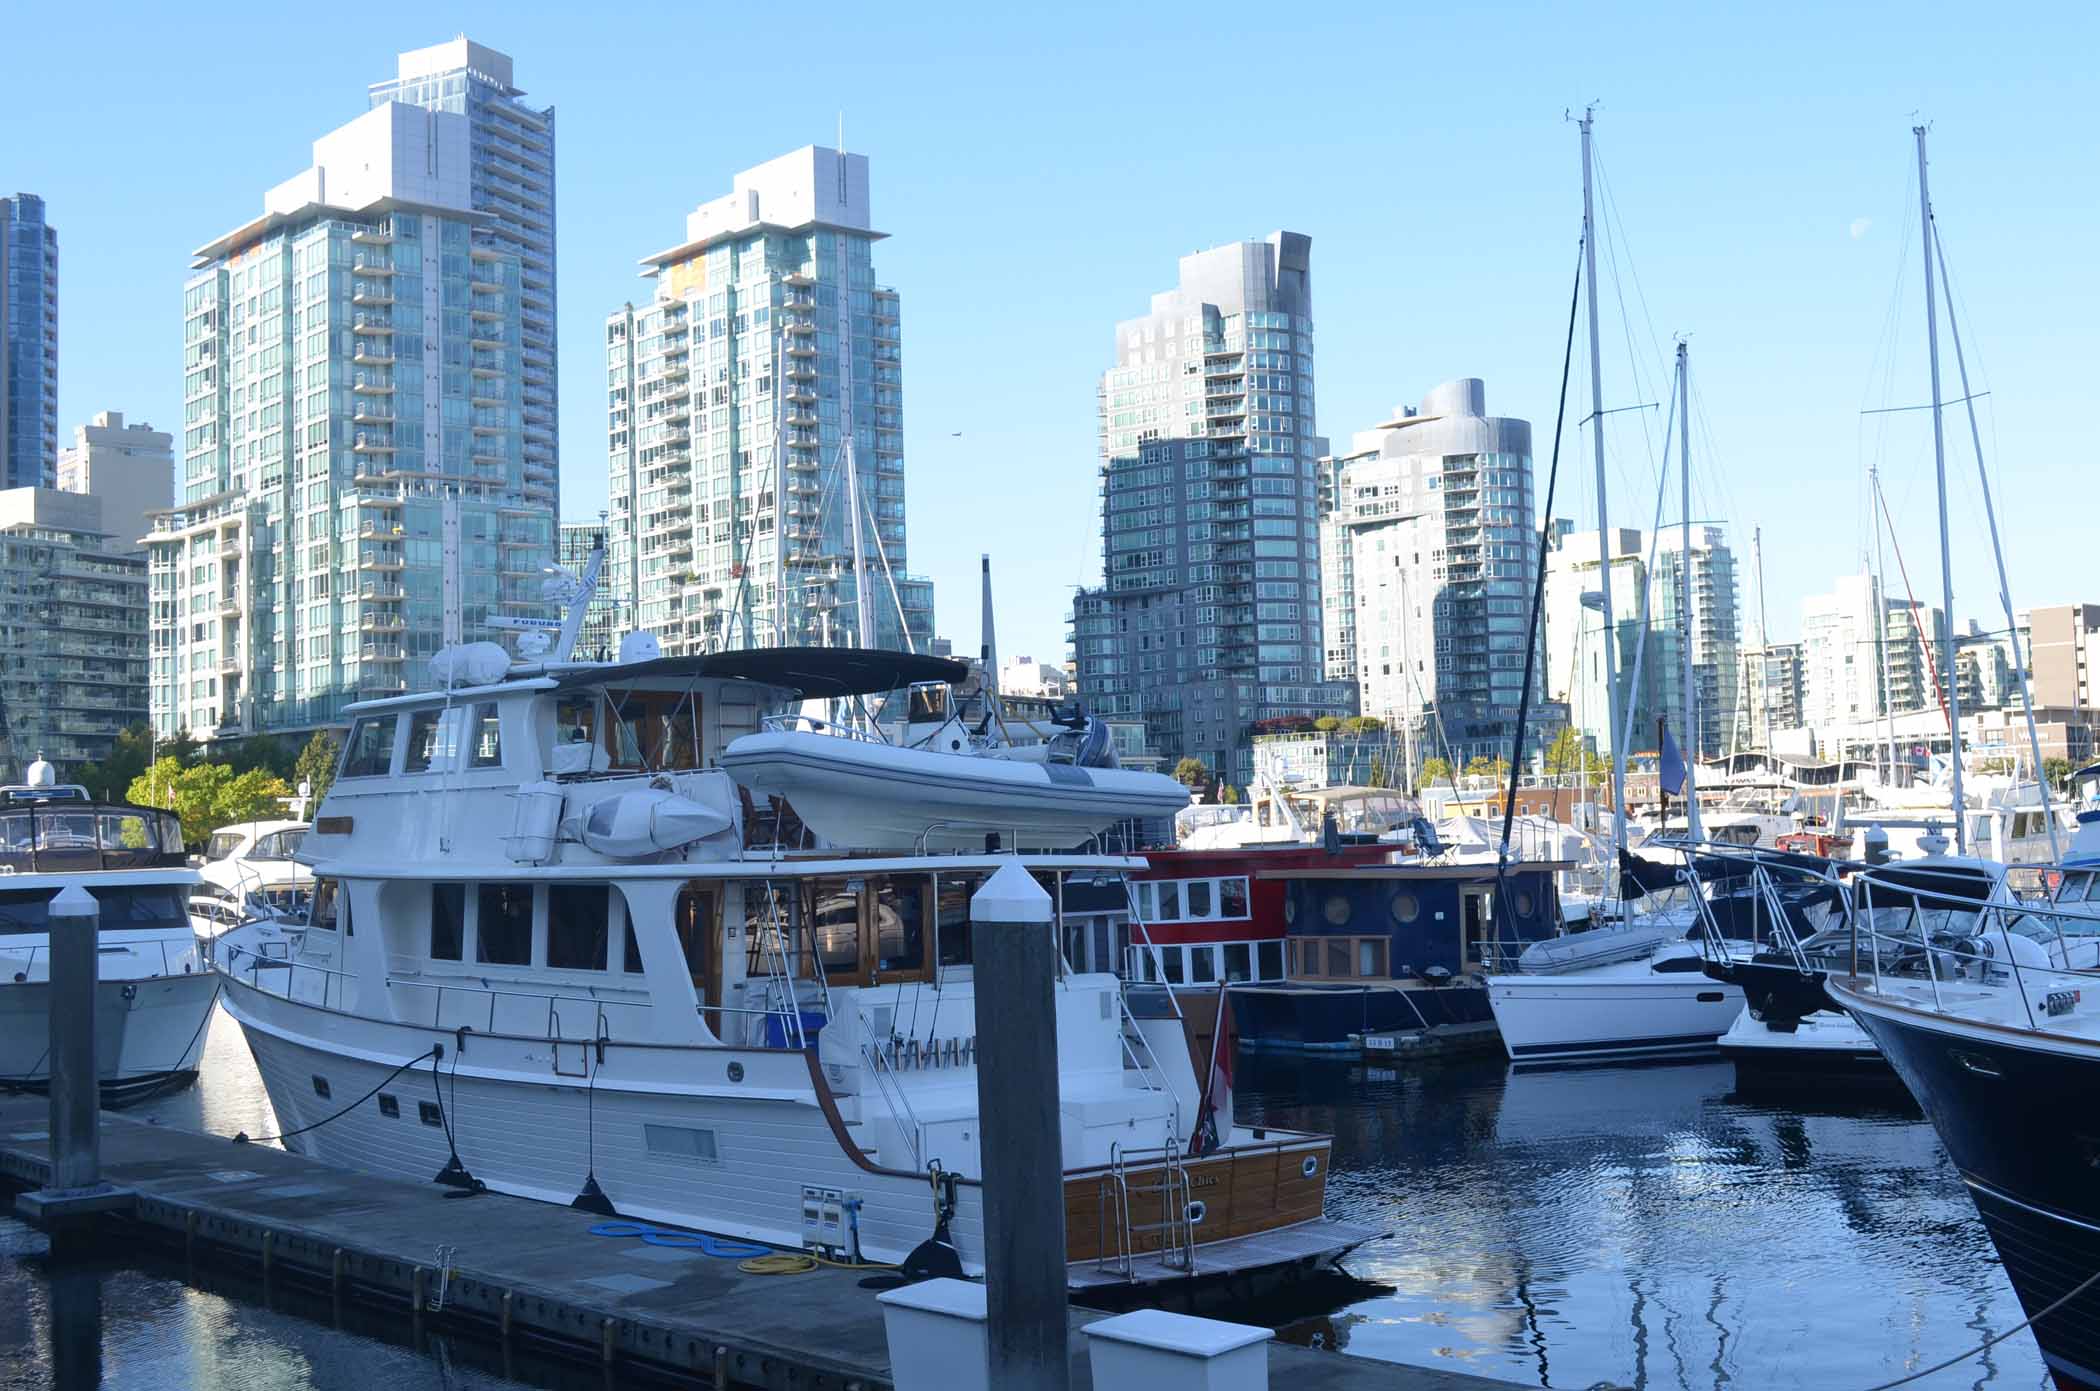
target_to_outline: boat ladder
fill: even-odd
[[[1133,1156],[1148,1158],[1154,1151],[1124,1152],[1119,1145],[1112,1149],[1110,1164],[1097,1189],[1101,1239],[1095,1267],[1101,1271],[1114,1270],[1128,1279],[1140,1250],[1155,1250],[1161,1265],[1185,1272],[1193,1270],[1194,1256],[1191,1186],[1180,1144],[1171,1139],[1157,1151],[1160,1160],[1156,1168],[1144,1168],[1135,1176],[1131,1173]],[[1132,1222],[1133,1197],[1140,1212],[1157,1210],[1158,1221]]]

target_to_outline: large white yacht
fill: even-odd
[[[179,823],[170,812],[92,801],[84,788],[56,783],[49,763],[32,763],[27,784],[0,788],[0,1089],[42,1091],[49,1084],[50,970],[49,902],[62,889],[76,884],[94,895],[99,909],[98,980],[94,1000],[97,1063],[103,1104],[121,1106],[191,1084],[219,984],[202,959],[187,913],[187,900],[199,877],[186,864]]]
[[[840,776],[864,808],[830,794],[806,820],[794,791],[776,796],[783,748],[804,755],[797,778],[821,777],[823,721],[791,711],[963,676],[958,662],[852,649],[772,649],[597,665],[553,660],[513,665],[496,649],[441,665],[454,685],[353,707],[340,769],[301,850],[316,875],[311,919],[297,930],[255,921],[219,939],[226,1007],[244,1030],[281,1126],[305,1154],[350,1167],[488,1188],[784,1246],[898,1263],[938,1229],[973,1274],[984,1262],[969,899],[1001,866],[1022,865],[1052,894],[1059,915],[1128,908],[1123,878],[1145,862],[1082,841],[1066,813],[1031,822],[870,775],[884,760],[863,729]],[[1313,1270],[1371,1234],[1324,1218],[1328,1138],[1225,1124],[1216,1148],[1196,1141],[1212,1040],[1202,1002],[1154,989],[1126,997],[1116,976],[1061,971],[1055,987],[1062,1136],[1071,1284],[1076,1288]],[[942,740],[915,740],[950,788],[997,760]],[[1123,783],[1137,797],[1074,799],[1100,830],[1160,791]],[[1086,790],[1107,782],[1075,760],[1040,785]]]
[[[200,934],[213,936],[256,915],[294,921],[304,916],[313,888],[313,871],[296,859],[309,825],[301,819],[250,820],[213,831],[198,867],[201,882],[191,899],[191,917]]]

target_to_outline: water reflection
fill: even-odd
[[[1544,1387],[1617,1383],[1642,1388],[1865,1387],[1949,1356],[2022,1318],[1964,1189],[1916,1110],[1864,1101],[1805,1106],[1737,1095],[1730,1063],[1515,1072],[1498,1060],[1416,1071],[1245,1058],[1238,1091],[1241,1120],[1334,1132],[1337,1146],[1330,1193],[1336,1213],[1390,1230],[1348,1262],[1354,1273],[1392,1288],[1324,1316],[1290,1322],[1280,1336],[1388,1360],[1449,1366]],[[2045,1386],[2032,1341],[2018,1337],[1945,1375],[1946,1385]]]

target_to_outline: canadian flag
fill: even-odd
[[[1215,1019],[1214,1036],[1209,1069],[1197,1121],[1192,1133],[1188,1152],[1192,1158],[1217,1151],[1230,1135],[1233,1124],[1233,1050],[1229,990],[1221,981]]]

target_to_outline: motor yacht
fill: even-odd
[[[943,718],[918,748],[809,714],[805,701],[851,706],[866,696],[959,680],[966,669],[944,659],[850,649],[771,649],[605,663],[501,658],[434,662],[439,690],[354,705],[339,770],[300,851],[316,877],[305,927],[250,922],[221,937],[215,960],[282,1127],[305,1154],[350,1168],[490,1189],[847,1259],[899,1263],[936,1236],[971,1274],[985,1262],[978,1099],[970,898],[994,873],[1019,865],[1050,892],[1061,916],[1145,865],[1089,842],[1104,824],[1147,813],[1156,790],[1081,763],[1013,763],[967,747],[967,733]],[[1214,1029],[1196,992],[1126,991],[1116,975],[1066,963],[1053,982],[1070,1282],[1076,1290],[1234,1277],[1240,1286],[1314,1270],[1373,1233],[1325,1218],[1327,1137],[1225,1124],[1214,1148],[1196,1141]]]
[[[0,1089],[43,1091],[50,1080],[51,941],[50,900],[62,889],[77,885],[93,895],[100,911],[94,1007],[97,1072],[104,1105],[124,1105],[193,1083],[219,983],[205,965],[185,907],[198,876],[187,865],[178,821],[170,812],[94,801],[82,787],[55,783],[50,764],[37,760],[23,785],[0,788],[0,1008]]]

